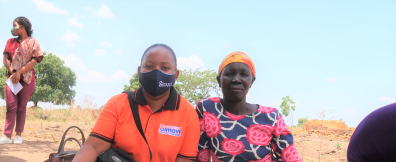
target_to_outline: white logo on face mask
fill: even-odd
[[[172,85],[172,83],[165,83],[161,81],[159,83],[159,87],[171,87]]]

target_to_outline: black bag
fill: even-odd
[[[97,158],[96,162],[136,162],[129,154],[124,151],[120,149],[114,148],[110,148],[97,157]],[[150,162],[152,158],[152,153],[147,141],[147,140],[144,134],[139,114],[139,110],[138,105],[134,100],[134,92],[130,91],[122,92],[128,94],[128,98],[129,102],[132,112],[136,126],[138,129],[143,138],[146,142],[149,150],[150,156]]]
[[[85,138],[83,132],[79,127],[75,126],[71,126],[65,131],[62,137],[59,148],[57,153],[52,153],[49,155],[49,159],[48,159],[44,162],[71,162],[76,154],[78,152],[76,151],[64,151],[64,147],[67,142],[70,141],[75,141],[79,144],[80,148],[85,141]],[[75,128],[79,130],[82,136],[82,143],[80,143],[77,139],[72,137],[65,139],[68,131],[73,128]]]

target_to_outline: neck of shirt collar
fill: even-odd
[[[164,105],[161,108],[161,109],[166,110],[177,110],[179,109],[180,101],[180,93],[179,95],[173,86],[172,86],[170,90],[170,93],[168,98]],[[147,105],[147,103],[143,95],[143,88],[141,87],[136,90],[135,91],[135,95],[134,100],[139,104],[143,105]]]

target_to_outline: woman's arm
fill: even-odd
[[[74,158],[72,162],[92,162],[96,161],[98,155],[109,149],[114,140],[114,134],[118,119],[117,117],[118,115],[116,108],[120,106],[116,106],[119,101],[119,97],[114,96],[107,102],[99,116],[87,140],[83,145]]]
[[[73,162],[95,162],[98,156],[105,151],[111,148],[111,143],[107,142],[95,137],[92,136],[91,135],[83,145],[76,155],[73,160]]]
[[[177,157],[176,160],[176,162],[194,162],[192,160],[184,159],[186,158]]]
[[[31,59],[31,61],[29,61],[26,65],[16,71],[20,74],[21,74],[25,73],[30,70],[36,65],[37,61],[36,59]]]
[[[36,59],[31,59],[31,61],[29,61],[26,65],[19,69],[14,73],[13,72],[12,79],[12,80],[15,85],[18,81],[19,83],[20,77],[20,75],[24,73],[25,73],[30,70],[36,65],[37,61]]]
[[[275,109],[276,116],[277,120],[276,125],[273,132],[273,137],[271,141],[272,142],[272,146],[271,146],[276,159],[278,160],[281,159],[285,162],[301,162],[301,160],[293,141],[293,136],[287,127],[284,120],[279,111]]]
[[[10,70],[8,71],[12,73],[12,70],[14,70],[10,67],[11,63],[9,59],[8,60],[9,55],[7,54],[3,54],[3,62],[5,66],[7,69],[8,70]]]

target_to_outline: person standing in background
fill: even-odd
[[[15,123],[16,125],[16,135],[14,139],[15,144],[22,144],[22,133],[24,129],[26,114],[26,106],[35,88],[35,72],[33,68],[37,62],[41,62],[44,56],[43,55],[38,41],[32,37],[33,31],[31,22],[25,17],[17,17],[13,22],[13,26],[11,29],[12,36],[17,36],[17,38],[10,38],[7,42],[3,55],[3,62],[8,71],[7,79],[11,78],[13,84],[19,83],[24,87],[15,95],[7,84],[5,86],[5,93],[6,109],[7,107],[4,136],[0,138],[0,144],[8,144],[13,142],[11,138]]]

